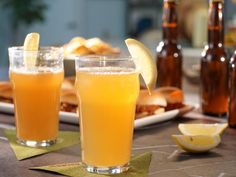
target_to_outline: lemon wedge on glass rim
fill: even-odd
[[[134,39],[128,38],[130,39],[126,39],[125,42],[129,51],[130,54],[134,60],[134,62],[136,66],[140,71],[142,77],[149,92],[150,94],[150,90],[154,89],[156,84],[157,76],[157,69],[155,63],[155,62],[150,51],[145,45],[138,41]]]
[[[223,131],[227,128],[228,124],[226,123],[216,123],[214,124],[179,124],[178,127],[179,131],[184,135],[216,135],[221,135]]]
[[[24,53],[24,57],[23,57],[26,68],[30,69],[34,67],[36,64],[37,59],[37,55],[36,51],[38,51],[39,45],[40,35],[37,33],[28,33],[26,37],[24,43],[23,50],[25,51]]]
[[[214,148],[220,144],[221,140],[220,136],[218,135],[196,135],[192,136],[186,135],[172,135],[172,137],[175,141],[178,146],[184,150],[188,152],[197,153],[201,153],[206,152]]]

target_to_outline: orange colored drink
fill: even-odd
[[[139,94],[139,73],[130,68],[107,67],[95,68],[85,68],[77,69],[76,78],[76,85],[77,95],[80,101],[80,120],[82,156],[82,160],[87,166],[98,167],[111,167],[122,166],[128,164],[130,157],[130,153],[132,144],[133,130],[135,111],[136,101]]]
[[[60,99],[60,89],[64,77],[63,64],[63,48],[59,47],[41,47],[36,50],[37,45],[33,42],[37,42],[39,37],[36,33],[30,33],[26,38],[25,42],[23,47],[9,47],[9,59],[10,63],[9,74],[13,89],[16,123],[16,130],[17,142],[22,145],[34,147],[42,147],[49,146],[55,143],[56,141],[58,129],[58,119]]]
[[[60,90],[64,75],[63,71],[57,72],[30,72],[10,71],[10,78],[13,88],[16,119],[17,134],[17,138],[21,140],[39,141],[50,140],[55,140],[57,136],[58,128],[58,116],[60,100]]]

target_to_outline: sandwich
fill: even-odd
[[[136,118],[139,118],[150,115],[162,113],[165,111],[165,107],[167,106],[167,102],[164,96],[158,92],[154,91],[153,91],[150,96],[148,90],[144,89],[146,90],[140,90],[140,92],[136,105]]]
[[[147,89],[141,89],[140,92],[136,105],[136,115],[135,117],[136,119],[152,115],[160,114],[164,112],[172,110],[181,108],[185,106],[183,103],[184,97],[183,93],[180,89],[173,87],[162,87],[151,91],[151,96],[149,93]],[[70,78],[65,78],[62,84],[61,93],[61,98],[60,111],[70,112],[74,113],[77,112],[79,103],[78,99],[76,96],[76,92],[74,87],[75,77],[68,77]],[[0,102],[11,103],[13,103],[13,91],[10,82],[0,82]]]
[[[87,39],[80,37],[73,37],[68,43],[64,45],[64,53],[66,57],[65,58],[76,55],[80,56],[87,55],[116,55],[120,54],[120,50],[119,48],[115,48],[109,44],[103,41],[99,38],[93,38]]]
[[[13,103],[13,94],[12,87],[10,83],[11,82],[0,82],[0,101],[2,102],[9,103]]]
[[[151,91],[151,94],[149,94],[148,90],[144,89],[140,90],[139,98],[138,98],[136,106],[136,119],[141,118],[145,116],[148,116],[162,113],[169,110],[178,109],[184,106],[183,102],[184,98],[183,93],[180,89],[173,87],[162,87]]]
[[[175,87],[161,87],[156,90],[156,91],[163,95],[165,98],[167,102],[167,105],[165,109],[167,111],[175,109],[178,109],[184,107],[185,105],[183,104],[184,100],[184,95],[182,91],[182,90],[179,89]]]
[[[61,105],[60,109],[61,111],[70,112],[76,112],[78,107],[78,102],[75,91],[74,86],[75,78],[73,77],[67,77],[69,78],[65,78],[62,84],[61,93]]]

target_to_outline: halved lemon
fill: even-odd
[[[157,77],[157,69],[154,58],[153,58],[151,53],[150,51],[145,45],[138,41],[134,39],[128,38],[130,39],[126,39],[125,42],[131,55],[134,60],[136,67],[141,70],[140,71],[146,85],[149,91],[149,94],[151,89],[155,88]]]
[[[175,141],[178,146],[184,150],[188,152],[197,153],[207,152],[208,151],[218,146],[221,141],[221,139],[219,135],[197,135],[193,136],[183,135],[172,135],[172,137]]]
[[[178,127],[179,130],[182,134],[187,135],[218,135],[222,134],[223,131],[227,128],[228,124],[227,123],[219,124],[221,123],[218,123],[214,124],[179,124]]]
[[[38,51],[39,45],[40,35],[37,33],[29,33],[26,37],[25,39],[23,48],[25,52],[24,53],[24,61],[25,65],[27,68],[31,68],[35,66],[37,58],[37,53],[34,52],[37,51]]]

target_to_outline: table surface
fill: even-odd
[[[177,127],[178,123],[206,122],[210,123],[226,121],[225,119],[221,119],[211,118],[204,116],[200,113],[195,111],[188,114],[175,120],[159,124],[154,125],[134,131],[132,154],[140,154],[144,152],[152,152],[153,155],[149,170],[149,176],[154,177],[231,177],[236,176],[236,129],[227,128],[222,137],[222,144],[208,153],[202,154],[192,154],[186,153],[178,148],[170,136],[173,134],[179,134]],[[0,114],[0,177],[48,177],[59,176],[56,174],[30,170],[29,167],[71,162],[77,162],[81,160],[80,145],[75,145],[64,149],[39,156],[21,161],[17,160],[8,142],[3,133],[3,128],[12,128],[15,124],[14,115]],[[198,101],[198,90],[196,86],[191,85],[184,81],[184,90],[188,102],[197,103]],[[60,123],[60,130],[79,131],[79,126],[70,124]],[[0,71],[0,77],[1,75],[1,69]]]
[[[202,154],[195,154],[195,155],[184,152],[177,147],[171,138],[171,134],[179,134],[177,127],[178,123],[208,122],[212,123],[216,122],[216,119],[197,119],[183,118],[183,117],[175,120],[156,125],[154,125],[135,131],[134,135],[132,151],[133,154],[140,154],[144,152],[152,152],[153,156],[149,170],[149,176],[152,177],[210,177],[236,177],[236,153],[235,149],[236,145],[236,130],[228,128],[222,136],[222,144],[208,153]],[[77,162],[81,160],[80,149],[80,145],[76,145],[57,151],[21,161],[17,160],[8,142],[3,133],[3,128],[6,128],[14,126],[14,115],[8,115],[0,114],[0,177],[47,177],[58,176],[57,174],[47,173],[40,171],[29,170],[29,167],[71,162]],[[79,126],[70,124],[60,123],[60,130],[64,130],[79,131]]]

